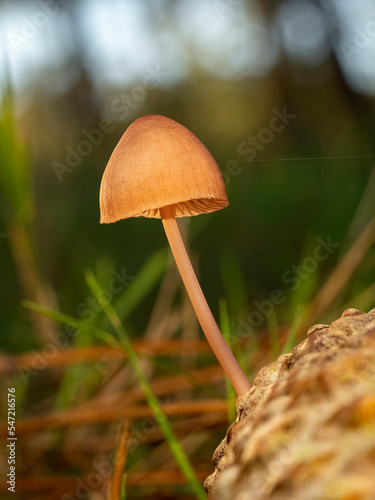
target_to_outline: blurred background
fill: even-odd
[[[111,478],[102,473],[100,486],[86,485],[98,453],[104,461],[120,445],[117,437],[125,406],[145,404],[131,370],[121,356],[111,351],[93,334],[70,335],[64,326],[73,317],[112,332],[98,299],[86,284],[87,269],[92,270],[130,335],[144,350],[156,345],[150,358],[141,360],[161,402],[185,408],[170,419],[200,481],[212,472],[211,456],[233,418],[233,397],[203,338],[169,254],[161,221],[138,218],[100,226],[98,197],[101,177],[110,155],[128,125],[143,114],[163,114],[179,122],[196,134],[212,153],[224,175],[230,206],[221,212],[179,221],[206,298],[251,379],[259,368],[303,338],[309,325],[334,321],[348,306],[368,311],[375,306],[375,142],[375,1],[307,0],[268,1],[250,0],[53,0],[0,2],[0,103],[0,253],[1,257],[0,338],[3,395],[9,386],[17,387],[17,417],[23,436],[17,454],[19,498],[105,498]],[[196,498],[171,456],[151,415],[131,418],[128,438],[135,443],[128,452],[126,490],[132,498]],[[59,323],[30,310],[24,299],[66,315]]]

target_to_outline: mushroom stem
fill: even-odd
[[[182,279],[202,329],[212,349],[218,360],[232,384],[238,396],[242,395],[249,391],[251,386],[222,335],[211,312],[200,286],[188,256],[171,206],[167,206],[160,209],[163,224],[168,241],[173,254]]]

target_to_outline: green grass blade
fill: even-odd
[[[267,316],[268,327],[272,356],[273,360],[277,359],[277,358],[281,353],[281,349],[279,336],[278,323],[277,318],[275,310],[270,316]]]
[[[227,299],[229,309],[234,316],[240,315],[242,316],[248,311],[248,300],[246,290],[246,286],[243,273],[238,259],[232,252],[222,250],[220,253],[219,262],[221,275]]]
[[[289,353],[295,345],[297,336],[298,329],[301,319],[303,315],[303,306],[304,305],[300,304],[296,307],[295,311],[286,341],[283,349],[283,353]]]
[[[125,473],[124,472],[123,479],[121,487],[121,500],[127,500],[126,484],[127,474]]]
[[[8,224],[12,224],[13,220],[18,220],[29,229],[34,221],[35,211],[34,195],[32,185],[31,172],[25,148],[21,144],[16,135],[14,115],[14,105],[11,85],[9,80],[5,82],[2,90],[0,114],[0,132],[1,136],[0,147],[0,189],[2,196],[2,209]]]
[[[318,281],[320,269],[320,264],[314,271],[309,271],[304,264],[306,260],[312,258],[317,244],[316,239],[312,234],[306,232],[303,249],[300,255],[300,261],[296,267],[297,271],[293,274],[295,281],[292,288],[292,292],[288,298],[284,311],[287,318],[291,317],[301,304],[309,304],[314,298],[315,294],[318,289]]]
[[[27,300],[24,300],[20,303],[26,308],[50,318],[58,322],[66,325],[77,330],[74,334],[74,336],[80,333],[80,331],[90,334],[94,334],[100,340],[115,347],[118,347],[118,342],[111,334],[104,330],[99,328],[94,325],[75,318],[71,316]]]
[[[231,329],[228,312],[227,303],[225,299],[221,299],[219,302],[220,324],[220,328],[224,338],[229,347],[232,349],[231,334]],[[228,377],[226,377],[227,400],[228,404],[228,418],[229,424],[233,423],[236,419],[236,402],[237,396],[234,388]]]

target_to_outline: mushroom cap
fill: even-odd
[[[123,135],[112,154],[103,175],[100,191],[100,199],[101,223],[111,223],[125,218],[142,216],[161,219],[160,208],[172,205],[175,217],[192,216],[219,210],[229,205],[221,172],[210,152],[196,136],[183,126],[171,119],[160,115],[148,115],[138,119],[130,125]]]

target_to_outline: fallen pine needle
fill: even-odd
[[[108,500],[121,500],[121,491],[126,463],[129,441],[129,420],[123,420],[121,426],[118,441],[116,457],[114,469],[111,482],[109,496]]]

